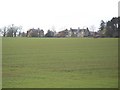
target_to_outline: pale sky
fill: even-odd
[[[98,30],[99,26],[101,20],[107,21],[111,19],[113,17],[117,17],[118,15],[118,1],[120,0],[0,0],[0,27],[6,26],[12,24],[19,25],[23,26],[23,31],[26,31],[31,28],[40,28],[44,30],[45,32],[49,29],[51,29],[54,27],[55,30],[58,31],[63,30],[67,28],[68,30],[70,27],[74,28],[78,28],[78,27],[82,28],[86,28],[86,27],[90,28],[93,24],[96,27],[95,30]]]

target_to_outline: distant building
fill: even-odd
[[[77,35],[79,31],[79,29],[73,29],[71,27],[68,33],[68,36],[71,37],[77,37]]]
[[[80,37],[86,37],[90,36],[90,32],[88,28],[84,29],[79,29],[79,31],[77,32],[79,32],[77,36]]]
[[[88,28],[84,29],[79,29],[81,28],[75,29],[70,28],[70,30],[66,30],[68,29],[58,32],[57,37],[86,37],[90,36],[90,32]]]
[[[71,37],[86,37],[90,36],[90,32],[88,28],[84,29],[79,29],[81,28],[75,29],[70,28],[68,36]]]
[[[45,33],[45,37],[55,37],[56,33],[55,31],[48,30],[46,34]]]
[[[56,36],[59,37],[68,37],[68,30],[67,29],[59,32],[58,33]]]
[[[26,33],[24,32],[21,33],[20,31],[18,36],[21,37],[26,37]]]
[[[27,37],[44,37],[44,32],[41,28],[41,31],[38,27],[38,29],[33,29],[35,28],[28,30],[27,33]]]
[[[42,28],[40,31],[39,29],[38,36],[40,37],[44,37],[44,32]]]

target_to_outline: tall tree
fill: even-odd
[[[117,17],[113,17],[110,21],[107,22],[106,27],[106,35],[109,37],[118,37],[118,18]]]
[[[105,29],[105,22],[102,20],[101,19],[100,28],[101,31]]]
[[[7,27],[5,27],[7,26],[3,27],[3,37],[5,37],[7,32]]]
[[[113,32],[112,27],[112,22],[110,21],[108,21],[106,25],[106,32],[105,33],[107,37],[112,37]]]
[[[120,15],[118,18],[118,36],[120,39]]]
[[[102,19],[101,22],[100,26],[99,30],[100,28],[99,32],[102,37],[103,35],[107,37],[118,37],[118,31],[119,33],[118,29],[118,25],[119,27],[118,22],[118,18],[117,17],[113,17],[113,18],[105,23]]]

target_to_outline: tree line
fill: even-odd
[[[119,27],[120,25],[120,17],[113,17],[112,19],[106,22],[102,20],[101,19],[100,27],[98,32],[101,37],[119,37],[120,35],[119,31],[120,31]]]
[[[12,25],[6,26],[5,26],[2,28],[0,28],[0,31],[3,37],[15,37],[19,36],[20,32],[21,32],[22,26],[15,26],[13,23]],[[17,36],[18,31],[19,33]]]
[[[3,37],[28,37],[30,33],[33,33],[33,36],[30,37],[37,37],[37,36],[41,37],[45,36],[43,37],[54,37],[56,32],[54,29],[54,31],[50,30],[49,29],[45,35],[44,36],[44,32],[43,30],[38,28],[39,29],[34,29],[34,28],[27,31],[27,33],[23,32],[21,32],[22,28],[22,26],[15,26],[13,23],[12,25],[6,26],[5,26],[2,28],[0,28],[0,33],[1,33]],[[101,20],[100,25],[100,27],[98,31],[96,32],[92,32],[94,36],[92,37],[96,36],[103,37],[119,37],[120,35],[120,27],[119,29],[120,25],[120,17],[113,17],[112,19],[106,22],[103,20]],[[39,33],[39,35],[36,35],[36,33]]]

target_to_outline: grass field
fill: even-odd
[[[117,88],[118,86],[118,39],[114,38],[103,38],[99,39],[89,38],[82,38],[84,39],[78,38],[3,38],[2,43],[3,41],[3,62],[2,60],[3,68],[3,88]]]

